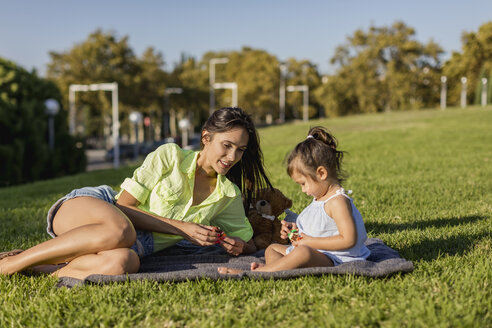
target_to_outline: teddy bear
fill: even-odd
[[[280,238],[281,222],[278,218],[283,212],[292,206],[292,201],[288,198],[279,190],[275,188],[274,189],[266,188],[260,191],[258,196],[253,201],[247,215],[254,232],[253,238],[255,245],[258,250],[263,249],[272,243],[288,244],[288,240]]]

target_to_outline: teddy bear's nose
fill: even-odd
[[[261,200],[260,202],[260,206],[265,206],[266,205],[266,201],[265,200]]]

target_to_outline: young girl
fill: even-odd
[[[288,157],[288,174],[295,182],[301,186],[303,192],[313,197],[313,202],[300,213],[295,223],[282,222],[282,229],[281,234],[284,239],[296,228],[299,232],[299,238],[292,241],[292,246],[276,244],[269,245],[265,253],[266,264],[252,263],[251,270],[260,271],[276,271],[307,267],[333,266],[346,262],[366,259],[371,253],[363,243],[367,238],[361,215],[354,205],[352,200],[345,192],[341,185],[342,179],[341,164],[344,152],[337,150],[337,140],[322,127],[313,127],[304,141],[298,144]],[[239,270],[221,267],[218,272],[233,274],[240,272]]]
[[[199,246],[209,246],[218,243],[231,255],[254,252],[256,249],[251,239],[253,232],[245,213],[242,197],[242,191],[248,200],[260,189],[271,185],[263,170],[262,155],[256,130],[250,117],[239,108],[223,108],[213,113],[202,128],[202,151],[183,150],[174,144],[166,144],[147,156],[143,164],[135,170],[132,178],[125,179],[121,186],[121,192],[117,195],[109,186],[89,187],[77,189],[58,200],[48,212],[48,233],[54,238],[24,251],[17,250],[0,254],[0,274],[10,274],[41,265],[63,263],[61,267],[53,266],[48,270],[55,270],[54,275],[60,277],[66,276],[82,279],[92,274],[103,274],[112,275],[137,272],[140,264],[139,258],[149,255],[185,239]],[[226,236],[221,235],[216,227],[225,232]]]

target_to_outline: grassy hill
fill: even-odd
[[[328,127],[338,138],[341,149],[347,151],[345,167],[350,176],[343,186],[353,190],[353,198],[364,218],[369,237],[378,237],[416,265],[413,273],[380,279],[352,276],[307,277],[280,281],[192,281],[184,283],[166,283],[136,282],[103,286],[86,286],[69,290],[56,288],[56,280],[50,277],[0,276],[0,327],[32,326],[201,327],[313,327],[324,326],[351,327],[355,326],[470,327],[492,327],[492,262],[491,258],[492,232],[492,106],[440,111],[434,110],[367,115],[289,124],[260,129],[261,141],[267,167],[273,184],[294,201],[293,210],[298,212],[311,201],[289,178],[282,163],[287,152],[306,136],[309,126],[320,125]],[[48,238],[45,232],[45,214],[54,201],[74,188],[89,185],[107,184],[117,188],[125,177],[131,175],[134,166],[114,170],[99,171],[25,185],[0,189],[0,250],[29,247]]]

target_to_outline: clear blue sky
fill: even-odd
[[[263,49],[283,60],[290,57],[309,60],[318,65],[320,73],[330,73],[334,70],[329,63],[336,47],[344,43],[347,36],[360,28],[366,30],[372,25],[378,26],[389,25],[398,19],[416,29],[416,39],[425,43],[432,39],[441,45],[447,53],[444,59],[449,58],[451,52],[461,50],[461,35],[463,31],[477,31],[480,25],[492,20],[492,0],[425,0],[400,1],[396,0],[296,0],[249,0],[245,1],[223,0],[149,0],[145,1],[113,0],[0,0],[0,56],[14,61],[29,70],[35,67],[42,76],[49,61],[49,51],[62,52],[85,40],[89,34],[99,28],[116,31],[120,37],[128,34],[130,45],[139,56],[147,46],[152,46],[163,54],[167,64],[165,68],[170,71],[182,52],[199,58],[207,51],[238,50],[243,46]]]

